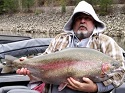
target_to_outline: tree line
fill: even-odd
[[[37,7],[48,7],[61,6],[61,12],[64,13],[66,12],[66,6],[73,6],[77,5],[79,1],[83,1],[81,0],[0,0],[0,14],[4,14],[6,13],[10,14],[20,12],[35,12],[31,10],[34,8],[35,9]],[[112,4],[120,3],[125,4],[125,0],[84,0],[86,1],[93,5],[96,10],[101,14],[104,15],[111,12],[112,6]]]

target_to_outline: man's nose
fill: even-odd
[[[85,19],[83,17],[81,20],[81,23],[85,23]]]

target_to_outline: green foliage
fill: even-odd
[[[35,15],[38,15],[43,12],[39,10],[36,10],[35,13]]]
[[[12,13],[19,10],[19,11],[24,12],[24,11],[27,12],[32,12],[32,10],[30,9],[35,8],[41,6],[45,5],[44,6],[52,7],[57,6],[61,6],[61,12],[64,13],[66,12],[66,6],[72,5],[76,5],[81,1],[83,0],[0,0],[0,14],[4,12],[11,13]],[[109,13],[110,13],[112,6],[111,6],[113,2],[113,0],[84,0],[86,1],[94,6],[95,9],[97,9],[97,12],[101,15],[105,15]],[[37,11],[35,11],[35,14],[39,14],[39,12]]]
[[[84,0],[87,2],[93,5],[97,5],[97,2],[100,0]]]
[[[83,0],[75,0],[75,5],[76,5],[81,1]]]
[[[5,12],[12,13],[16,11],[17,11],[18,5],[18,1],[16,0],[3,0],[3,4],[4,10]]]
[[[0,13],[1,15],[4,11],[4,7],[3,4],[4,4],[3,0],[0,0]]]
[[[30,12],[31,10],[30,9],[34,4],[35,3],[34,0],[22,0],[22,6],[26,12]]]
[[[61,12],[64,13],[66,12],[66,1],[65,0],[61,0]]]
[[[105,15],[110,13],[111,5],[113,1],[111,0],[98,0],[99,2],[100,9],[99,14],[101,15]]]
[[[125,3],[124,6],[122,8],[123,12],[122,10],[122,14],[125,14]]]

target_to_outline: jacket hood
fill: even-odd
[[[79,2],[77,6],[75,8],[73,13],[67,22],[64,26],[63,30],[66,32],[71,32],[72,31],[71,27],[72,27],[73,18],[76,13],[81,12],[92,16],[96,22],[96,28],[98,32],[95,33],[103,32],[104,31],[106,27],[104,23],[99,19],[92,6],[93,5],[91,5],[88,3],[84,1],[80,1],[82,2]]]

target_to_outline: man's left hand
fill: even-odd
[[[76,80],[71,77],[67,79],[69,84],[66,86],[74,90],[76,90],[86,92],[97,92],[97,86],[94,82],[93,84],[93,81],[88,78],[83,77],[83,82],[76,81]]]

